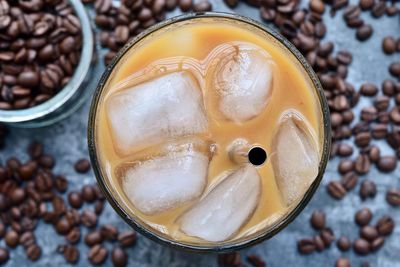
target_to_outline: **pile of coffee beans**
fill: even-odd
[[[7,248],[0,246],[0,264],[7,262],[10,257],[10,250],[22,245],[28,259],[32,261],[38,260],[41,256],[42,248],[38,245],[35,230],[40,220],[53,228],[56,233],[65,238],[65,244],[60,244],[54,251],[62,254],[68,263],[77,263],[80,258],[80,252],[75,245],[83,241],[90,249],[86,256],[89,262],[95,265],[105,263],[110,253],[104,245],[104,242],[112,243],[111,260],[115,267],[122,267],[127,266],[127,255],[124,249],[133,246],[136,242],[137,237],[135,232],[131,230],[121,232],[111,224],[98,225],[98,217],[102,213],[105,199],[97,185],[85,185],[78,191],[70,191],[65,197],[68,187],[68,181],[66,177],[56,174],[52,170],[55,165],[54,157],[45,153],[43,147],[40,143],[34,142],[28,147],[29,161],[23,162],[13,156],[7,159],[5,165],[0,167],[0,238],[3,238]],[[79,159],[74,166],[79,173],[86,173],[90,168],[90,163],[85,159]],[[83,231],[88,231],[82,238]]]
[[[50,0],[18,1],[0,0],[0,109],[23,109],[38,105],[49,99],[59,92],[69,81],[74,72],[75,67],[79,64],[82,43],[81,24],[68,0]]]

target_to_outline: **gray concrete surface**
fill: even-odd
[[[340,202],[330,198],[326,192],[325,185],[331,180],[340,178],[336,171],[338,160],[330,161],[321,186],[306,209],[292,224],[272,239],[261,244],[241,252],[244,255],[253,251],[263,256],[269,267],[307,266],[312,267],[334,266],[335,260],[341,255],[351,258],[352,266],[359,266],[362,261],[370,261],[372,266],[387,267],[400,266],[400,209],[389,207],[385,201],[385,191],[391,186],[400,186],[400,164],[393,174],[381,174],[374,167],[366,177],[377,183],[378,193],[375,199],[361,202],[358,195],[359,185]],[[352,252],[341,253],[335,246],[321,253],[315,253],[309,256],[299,256],[296,247],[296,240],[302,237],[316,234],[309,225],[308,220],[314,208],[328,211],[327,224],[333,228],[336,236],[347,235],[354,239],[358,234],[358,229],[353,221],[354,211],[367,205],[374,211],[374,223],[380,215],[387,214],[393,215],[398,225],[393,235],[386,239],[385,246],[377,253],[364,257],[357,256]],[[73,165],[77,158],[87,157],[86,138],[86,126],[89,101],[74,115],[62,122],[47,128],[27,130],[21,129],[13,129],[6,148],[0,155],[0,162],[12,154],[27,160],[25,151],[30,140],[35,139],[44,142],[47,152],[57,156],[56,172],[64,174],[70,181],[70,190],[80,188],[83,184],[95,182],[93,174],[79,175],[74,172]],[[380,84],[383,79],[390,77],[386,67],[394,60],[400,60],[400,54],[389,56],[383,54],[380,47],[382,38],[390,34],[400,36],[400,17],[385,17],[375,21],[368,13],[362,15],[365,20],[373,24],[374,33],[371,39],[361,44],[355,38],[355,31],[347,29],[343,21],[341,11],[333,18],[326,14],[326,22],[328,26],[328,33],[325,39],[335,42],[335,49],[347,49],[353,52],[354,59],[349,72],[349,81],[357,87],[364,82],[368,81]],[[129,256],[129,266],[147,267],[154,266],[188,267],[201,266],[216,266],[216,255],[198,255],[179,252],[157,244],[141,236],[136,246],[128,250]],[[28,262],[21,246],[12,251],[10,260],[6,266],[67,266],[63,257],[55,252],[57,245],[63,243],[63,238],[57,235],[51,227],[41,224],[36,231],[38,242],[43,248],[42,258],[34,263]],[[219,0],[214,0],[214,10],[236,12],[259,20],[258,10],[241,3],[236,9],[231,11]],[[99,221],[113,224],[125,230],[127,226],[108,205]],[[82,244],[78,247],[82,253],[78,266],[89,266],[86,256],[87,247]],[[383,154],[393,153],[382,143],[377,144],[383,148]],[[357,110],[368,104],[367,100],[362,102],[357,106]],[[104,266],[111,266],[110,256]],[[4,241],[0,240],[0,246],[4,246]],[[99,74],[93,82],[96,84]],[[169,15],[179,14],[176,12]]]

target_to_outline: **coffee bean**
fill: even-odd
[[[321,230],[326,227],[325,226],[326,217],[324,212],[322,211],[317,210],[313,212],[311,217],[310,222],[313,228],[317,230]]]
[[[368,225],[372,218],[372,212],[367,208],[361,208],[363,209],[358,210],[355,215],[355,221],[359,226],[363,226]]]
[[[101,234],[105,240],[113,241],[117,240],[119,234],[117,228],[109,224],[105,224],[107,225],[103,225],[100,230]]]
[[[325,6],[322,0],[311,0],[309,5],[311,10],[314,12],[321,14],[324,13],[325,9]]]
[[[351,145],[345,143],[341,143],[338,148],[338,151],[337,152],[339,156],[343,157],[347,157],[351,155],[352,155],[353,151],[353,149]]]
[[[55,178],[55,186],[58,191],[58,192],[63,193],[65,193],[67,191],[68,183],[65,177],[60,175]]]
[[[389,72],[395,77],[400,77],[400,61],[396,61],[396,62],[391,63],[389,67]]]
[[[123,267],[127,266],[128,259],[127,255],[124,250],[120,247],[117,246],[113,248],[112,253],[112,262],[115,267]]]
[[[368,241],[372,241],[378,237],[378,232],[375,227],[374,227],[367,225],[362,228],[361,228],[360,232],[360,236],[366,240]]]
[[[88,233],[85,237],[84,242],[85,240],[86,245],[90,246],[90,247],[94,245],[99,244],[103,241],[103,238],[100,232],[101,231],[95,231]]]
[[[91,228],[95,227],[97,224],[97,217],[95,213],[89,210],[84,210],[81,215],[81,218],[82,222],[86,227]]]
[[[52,169],[54,167],[55,163],[54,157],[53,157],[49,155],[42,155],[38,160],[39,165],[43,167],[43,168]]]
[[[336,199],[341,199],[345,196],[346,192],[346,190],[340,182],[336,181],[331,181],[328,185],[327,189],[329,194]]]
[[[390,216],[382,216],[378,221],[376,225],[377,230],[380,235],[386,236],[391,234],[392,233],[395,226],[395,224],[393,220]]]
[[[385,14],[386,10],[386,3],[381,1],[375,3],[373,7],[372,8],[372,12],[371,12],[374,17],[378,18]]]
[[[339,258],[338,259],[335,264],[335,267],[350,267],[350,260],[346,258],[341,257]]]
[[[388,131],[387,125],[385,124],[374,124],[371,129],[371,136],[375,139],[382,139],[386,138]]]
[[[4,238],[6,245],[11,248],[15,248],[18,244],[19,242],[19,236],[17,232],[13,230],[9,230],[6,234]]]
[[[372,9],[372,8],[374,5],[375,0],[360,0],[359,5],[362,10],[368,10]]]
[[[93,187],[89,185],[86,185],[82,187],[82,190],[81,195],[83,199],[87,202],[92,203],[96,198],[96,194]]]
[[[192,6],[193,5],[192,0],[179,0],[179,5],[180,9],[184,12],[188,12],[187,11],[191,10]]]
[[[342,251],[347,251],[349,250],[351,246],[351,242],[349,238],[344,236],[342,236],[338,239],[337,243],[337,247]]]
[[[312,238],[304,238],[306,239],[299,240],[298,243],[298,251],[302,254],[309,254],[315,251],[316,247]]]
[[[385,240],[384,237],[379,237],[375,238],[370,244],[370,247],[371,251],[376,251],[380,249],[384,244]]]
[[[323,241],[321,236],[319,235],[317,235],[313,238],[315,246],[317,251],[321,252],[322,251],[326,248],[325,247],[324,241]]]
[[[42,251],[40,247],[36,244],[32,244],[26,248],[26,254],[28,258],[32,261],[36,261],[40,258]]]
[[[3,248],[0,247],[0,264],[6,263],[9,259],[9,251],[7,249]]]
[[[193,5],[193,11],[196,12],[203,12],[210,11],[212,10],[212,6],[210,2],[206,0],[201,0],[203,1],[198,2]]]
[[[370,38],[373,32],[373,30],[371,26],[367,24],[364,24],[364,25],[358,28],[356,32],[356,38],[360,41],[365,41]]]
[[[326,247],[329,247],[331,244],[335,239],[334,233],[333,233],[332,229],[328,228],[326,228],[321,231],[320,235]]]
[[[355,165],[354,161],[350,160],[341,160],[338,166],[338,170],[341,174],[345,174],[346,173],[354,170]]]
[[[388,36],[383,39],[382,46],[383,51],[387,54],[392,54],[396,52],[396,42],[393,36]]]
[[[62,253],[66,262],[74,264],[78,262],[80,254],[78,249],[74,246],[70,245],[62,245],[57,248],[58,253],[59,252]]]
[[[57,221],[55,228],[56,227],[57,234],[58,233],[62,235],[63,235],[67,234],[70,230],[71,229],[71,225],[67,219],[65,218],[63,218]]]
[[[358,179],[358,175],[354,172],[348,172],[342,177],[341,182],[344,188],[348,191],[352,190],[357,185]]]
[[[68,194],[68,201],[71,206],[78,209],[82,207],[83,202],[82,201],[81,194],[79,192],[73,191]]]
[[[377,162],[379,160],[380,156],[380,151],[379,147],[375,146],[372,146],[368,153],[370,158],[371,162]]]
[[[81,236],[81,232],[79,227],[73,227],[65,237],[67,241],[73,244],[78,243],[80,240]],[[71,225],[71,222],[70,223]]]
[[[224,0],[225,4],[229,6],[231,8],[233,8],[237,6],[239,1],[237,0]]]
[[[91,264],[98,265],[103,263],[106,259],[108,255],[108,250],[104,247],[98,244],[92,247],[87,254],[87,256]]]
[[[362,85],[360,89],[360,93],[365,96],[374,96],[378,93],[378,89],[377,86],[371,83],[366,83]]]
[[[397,161],[396,157],[392,156],[383,156],[381,157],[380,157],[377,163],[377,166],[379,170],[386,173],[389,172],[393,171],[396,167],[397,165]]]
[[[361,174],[365,174],[369,172],[371,165],[369,158],[369,156],[365,154],[361,154],[356,158],[355,165],[355,169],[357,173]]]
[[[362,200],[364,200],[368,198],[374,198],[376,194],[376,187],[375,183],[369,180],[364,180],[361,184],[360,191],[359,193]]]
[[[356,240],[355,239],[353,246],[355,252],[360,255],[366,255],[368,254],[370,250],[370,246],[368,242],[364,239],[360,238]]]
[[[118,235],[118,241],[122,247],[129,247],[134,245],[136,241],[136,232],[132,231],[133,230],[129,230],[124,232],[123,232]]]
[[[400,189],[396,188],[391,188],[387,191],[386,196],[386,200],[390,205],[395,206],[400,206]]]
[[[80,159],[75,163],[74,167],[76,171],[76,172],[81,173],[87,173],[90,169],[90,162],[86,159]]]
[[[371,136],[369,132],[360,132],[362,133],[358,133],[355,137],[355,144],[359,147],[365,147],[369,145],[371,138]]]
[[[25,193],[24,189],[20,188],[16,188],[11,194],[10,199],[12,203],[12,204],[16,205],[20,204],[24,201],[26,196]]]

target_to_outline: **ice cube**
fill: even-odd
[[[260,177],[254,166],[247,164],[225,178],[219,183],[195,205],[180,218],[181,226],[181,230],[188,235],[198,237],[210,242],[218,242],[226,240],[233,236],[248,220],[253,213],[258,204],[261,188],[261,182]]]
[[[113,136],[113,140],[118,152],[125,155],[130,152],[139,150],[151,145],[157,144],[171,138],[206,132],[208,125],[202,99],[202,94],[197,82],[189,72],[175,72],[156,78],[152,80],[135,86],[117,93],[111,96],[107,103],[107,110],[110,124]]]
[[[268,102],[272,89],[272,78],[273,80],[272,66],[273,62],[270,56],[260,47],[244,42],[235,42],[221,45],[214,49],[219,52],[214,54],[217,62],[213,74],[213,85],[219,96],[219,100],[218,107],[221,113],[228,119],[238,123],[247,121],[260,114],[265,108]]]
[[[162,212],[177,207],[182,204],[201,196],[207,182],[207,178],[209,159],[206,155],[195,151],[190,152],[172,153],[142,162],[128,168],[122,176],[122,187],[127,197],[138,210],[146,214],[153,214]]]
[[[278,187],[282,195],[284,201],[288,206],[301,198],[310,186],[318,174],[319,164],[319,154],[316,142],[307,126],[308,124],[303,116],[296,112],[291,111],[283,115],[277,132],[273,139],[273,152],[271,156],[272,164]]]

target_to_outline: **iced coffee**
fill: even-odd
[[[122,213],[156,236],[184,244],[206,246],[239,242],[264,234],[287,218],[302,201],[320,173],[326,138],[322,106],[313,81],[297,58],[281,43],[260,28],[243,21],[220,17],[197,17],[166,25],[143,37],[128,49],[115,64],[104,82],[94,113],[94,146],[102,181]]]

